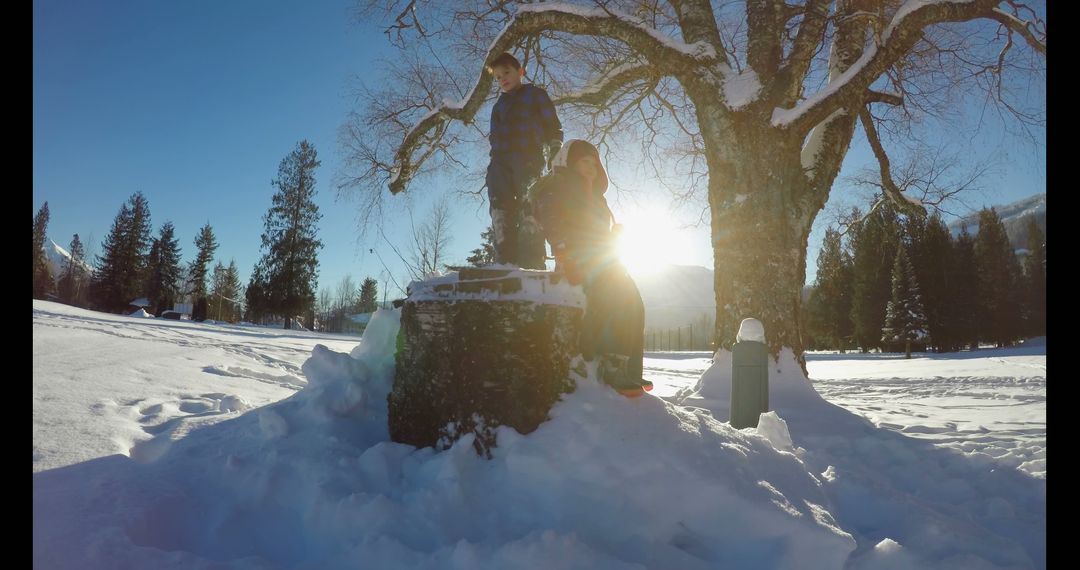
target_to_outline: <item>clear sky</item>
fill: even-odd
[[[335,287],[347,273],[358,282],[365,276],[379,277],[386,266],[399,280],[404,272],[394,253],[376,233],[359,241],[353,202],[339,200],[332,183],[340,167],[337,132],[353,104],[351,89],[356,77],[378,80],[375,62],[387,44],[381,29],[349,18],[355,0],[285,1],[280,0],[152,2],[125,0],[34,0],[33,135],[33,211],[48,200],[51,214],[48,237],[66,249],[74,232],[97,253],[121,205],[136,191],[142,191],[150,203],[154,235],[166,220],[175,224],[185,263],[193,259],[195,233],[209,221],[218,239],[217,261],[235,260],[245,283],[260,254],[260,236],[280,161],[304,138],[315,145],[322,163],[316,174],[320,220],[320,287]],[[984,185],[986,192],[968,199],[971,207],[1008,203],[1045,190],[1045,158],[991,125],[975,144],[978,154],[1010,151],[1002,167]],[[479,243],[479,235],[488,222],[486,205],[456,202],[451,258],[461,262]],[[712,267],[707,228],[702,227],[678,237],[669,260]],[[645,200],[613,200],[613,210],[620,221],[644,225],[667,199],[644,182]],[[843,168],[845,174],[873,161],[864,142],[856,140]],[[807,280],[811,279],[823,229],[817,226],[810,240]],[[407,244],[407,224],[396,224],[387,236],[400,247]],[[840,186],[833,191],[838,201],[846,194]]]

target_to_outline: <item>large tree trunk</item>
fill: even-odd
[[[716,304],[716,336],[719,347],[731,348],[743,318],[753,317],[764,323],[769,351],[775,358],[785,346],[791,349],[805,369],[800,319],[801,293],[805,278],[806,250],[811,225],[820,207],[805,200],[809,191],[800,158],[801,141],[793,141],[760,120],[756,124],[732,121],[721,131],[721,123],[705,120],[701,124],[718,128],[703,128],[707,148],[725,150],[710,155],[710,197]]]
[[[465,434],[474,434],[473,446],[479,454],[489,456],[496,443],[496,428],[501,425],[509,426],[524,434],[536,429],[562,394],[575,388],[570,376],[570,361],[579,351],[578,343],[585,300],[580,288],[572,288],[555,274],[539,271],[476,268],[413,284],[403,306],[393,388],[388,397],[390,437],[393,441],[423,447],[447,447]]]

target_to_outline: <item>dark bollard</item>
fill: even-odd
[[[747,318],[741,323],[737,341],[732,349],[732,374],[729,424],[738,429],[749,427],[757,427],[760,414],[768,411],[768,352],[764,337],[764,330],[759,320]]]

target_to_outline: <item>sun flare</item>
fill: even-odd
[[[663,211],[651,212],[639,211],[633,214],[621,216],[619,220],[622,230],[618,242],[618,252],[620,260],[630,273],[637,275],[648,275],[670,264],[688,263],[690,254],[691,244],[686,232],[677,228],[673,220]]]

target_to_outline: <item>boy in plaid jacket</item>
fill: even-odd
[[[521,82],[524,71],[517,59],[508,53],[503,53],[492,62],[490,69],[502,92],[492,109],[489,139],[491,147],[486,179],[493,232],[496,263],[506,263],[529,269],[544,269],[545,245],[527,201],[527,190],[540,176],[546,166],[562,146],[563,132],[553,104],[543,88]]]

